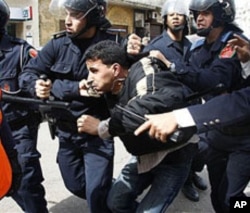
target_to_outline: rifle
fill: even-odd
[[[69,102],[57,101],[48,99],[44,100],[32,98],[25,97],[14,95],[4,93],[0,88],[0,101],[3,101],[13,103],[19,103],[34,104],[39,106],[39,110],[44,118],[48,121],[49,128],[51,136],[51,137],[54,141],[55,137],[55,118],[51,117],[49,114],[50,110],[54,108],[61,109],[65,109],[65,110],[69,109],[70,105],[70,103]]]
[[[13,95],[3,93],[1,89],[0,91],[0,100],[7,102],[16,103],[24,103],[28,104],[29,103],[37,105],[48,106],[52,108],[67,109],[70,107],[70,103],[68,102],[58,101],[46,99],[46,100],[37,99],[24,97]]]

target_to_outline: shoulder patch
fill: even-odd
[[[219,58],[232,58],[236,52],[233,48],[229,46],[225,46],[221,51],[219,55]]]
[[[30,51],[28,53],[31,58],[35,58],[37,56],[38,52],[36,49],[32,48],[28,50]]]

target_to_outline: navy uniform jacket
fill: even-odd
[[[166,30],[164,30],[161,35],[158,36],[151,41],[150,42],[143,50],[144,51],[157,50],[161,51],[164,56],[170,61],[174,61],[178,62],[179,61],[183,62],[188,55],[190,47],[191,47],[191,43],[185,36],[183,39],[182,43],[174,42],[168,35]]]
[[[15,93],[21,96],[23,95],[19,89],[18,80],[18,76],[21,71],[23,66],[28,63],[32,55],[32,51],[35,49],[25,41],[21,39],[12,37],[7,35],[3,35],[0,44],[0,85],[2,89],[6,91],[11,93]],[[33,113],[34,107],[31,107],[31,105],[11,103],[7,103],[3,102],[2,107],[5,114],[5,117],[8,122],[15,121],[15,122],[20,121],[26,116],[30,113]]]
[[[85,64],[85,58],[84,53],[89,46],[105,39],[115,40],[115,35],[108,34],[104,31],[97,30],[96,34],[92,39],[77,40],[73,40],[67,37],[65,33],[52,39],[42,48],[37,57],[32,60],[25,66],[22,74],[19,79],[20,84],[23,90],[31,96],[35,96],[35,81],[39,78],[41,74],[45,74],[52,82],[52,88],[51,92],[57,101],[58,100],[71,102],[70,111],[64,111],[57,109],[53,109],[53,116],[56,117],[59,128],[67,134],[71,135],[71,133],[77,133],[76,119],[83,114],[90,114],[102,120],[109,116],[109,111],[103,98],[93,98],[80,96],[79,89],[79,81],[88,77],[88,71]],[[84,137],[84,134],[80,134]]]
[[[247,125],[249,128],[248,132],[250,132],[250,87],[249,87],[233,92],[230,94],[222,95],[214,98],[202,105],[198,105],[192,106],[188,108],[196,124],[198,132],[202,132],[207,131],[215,128],[219,128],[227,126],[234,126],[242,128]]]
[[[236,33],[240,34],[242,31],[233,31],[225,28],[218,39],[210,45],[206,44],[204,39],[199,40],[193,44],[190,50],[191,55],[188,61],[184,63],[181,63],[177,61],[174,61],[176,68],[176,72],[180,80],[188,86],[195,91],[202,91],[215,86],[221,83],[226,87],[227,91],[231,91],[239,88],[243,80],[241,75],[242,69],[240,62],[235,52],[230,52],[226,47],[227,41],[233,38],[233,34]]]

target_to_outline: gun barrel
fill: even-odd
[[[3,93],[2,94],[1,100],[6,102],[23,103],[28,103],[40,105],[45,105],[49,106],[53,108],[58,108],[65,109],[69,108],[70,104],[69,102],[58,101],[50,100],[44,100],[31,98],[16,96]]]

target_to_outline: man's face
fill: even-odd
[[[109,92],[112,90],[115,78],[115,72],[113,68],[113,65],[106,65],[99,59],[97,60],[87,60],[86,63],[87,67],[89,71],[88,81],[92,81],[92,83],[91,85],[94,90],[101,94],[104,93]]]
[[[181,26],[185,26],[186,20],[185,21],[185,16],[177,13],[175,13],[174,12],[167,15],[167,17],[166,24],[170,30],[175,31],[178,29],[185,28]]]
[[[65,24],[66,30],[68,34],[72,35],[77,34],[86,26],[86,19],[83,12],[80,12],[75,10],[67,9],[66,7],[65,13],[66,11]]]
[[[197,17],[196,22],[197,26],[197,30],[204,29],[206,29],[212,26],[213,20],[213,16],[212,11],[208,10],[204,11],[202,11],[197,13]]]

